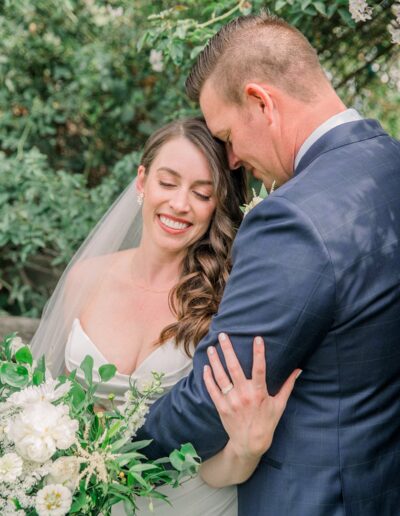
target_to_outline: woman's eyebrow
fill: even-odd
[[[176,177],[180,178],[182,177],[180,173],[168,167],[161,167],[157,168],[157,172],[161,171],[165,171]],[[213,182],[209,180],[197,180],[192,183],[195,185],[200,185],[213,186]]]
[[[175,176],[180,178],[182,176],[178,172],[168,167],[159,167],[157,170],[157,172],[161,171],[165,171]]]

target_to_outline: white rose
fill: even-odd
[[[64,384],[58,385],[58,381],[48,377],[45,382],[38,386],[31,386],[13,394],[9,397],[8,402],[14,405],[23,406],[28,406],[39,401],[56,401],[60,399],[68,393],[71,387],[71,382],[67,380]]]
[[[73,492],[77,487],[79,472],[80,467],[79,462],[76,457],[60,457],[51,465],[51,469],[46,481],[49,484],[59,484],[63,485],[69,489]]]
[[[0,458],[0,482],[13,482],[21,475],[23,466],[23,462],[21,458],[17,454],[13,453],[8,453]]]
[[[48,436],[41,437],[34,435],[27,435],[16,442],[15,443],[16,449],[21,456],[26,459],[34,462],[43,463],[50,459],[52,455],[56,452],[56,448],[54,440]]]
[[[8,437],[14,442],[17,449],[21,456],[29,460],[37,462],[44,462],[50,458],[57,449],[66,449],[74,443],[75,439],[75,434],[78,429],[78,422],[70,418],[68,414],[68,408],[64,405],[53,406],[49,401],[39,401],[27,407],[10,422],[7,429]]]
[[[67,449],[73,445],[76,439],[76,433],[78,429],[79,425],[77,421],[69,417],[69,408],[65,405],[59,405],[55,408],[57,408],[59,417],[58,422],[52,429],[52,435],[56,442],[57,448],[63,450]]]
[[[67,514],[72,504],[72,495],[68,488],[59,484],[53,484],[43,487],[37,494],[36,499],[35,508],[39,516],[63,516]]]

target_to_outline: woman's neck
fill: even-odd
[[[131,271],[131,275],[132,279],[137,286],[148,289],[163,290],[169,290],[178,282],[181,272],[184,255],[164,252],[164,250],[157,249],[153,246],[142,242],[136,250],[132,258]]]

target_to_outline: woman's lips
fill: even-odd
[[[171,234],[180,234],[185,232],[193,225],[190,222],[171,216],[163,214],[159,214],[157,218],[161,227],[167,232]]]

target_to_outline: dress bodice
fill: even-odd
[[[177,347],[173,340],[169,340],[160,346],[156,347],[152,353],[143,361],[131,375],[122,374],[118,372],[108,383],[98,385],[97,398],[106,400],[109,394],[113,393],[117,404],[122,402],[124,394],[129,387],[129,379],[136,381],[139,386],[144,383],[152,380],[152,371],[165,374],[162,379],[163,394],[169,390],[182,378],[188,375],[192,367],[192,361],[181,347]],[[91,355],[94,361],[93,379],[96,384],[100,380],[97,371],[100,366],[109,363],[98,348],[92,341],[83,328],[79,319],[75,319],[67,343],[65,351],[65,364],[69,371],[79,367],[86,355]],[[84,378],[82,371],[78,369],[76,378],[80,381]]]
[[[237,516],[237,493],[236,486],[230,486],[219,489],[211,488],[198,476],[186,482],[176,489],[166,486],[159,488],[160,493],[166,495],[172,505],[168,505],[161,500],[153,500],[154,509],[149,510],[149,499],[139,497],[136,501],[139,515],[147,516]],[[176,346],[175,342],[171,340],[156,348],[137,368],[130,376],[118,372],[110,381],[104,384],[99,384],[96,394],[102,403],[107,407],[107,399],[110,393],[115,394],[115,400],[117,404],[124,401],[124,393],[129,389],[129,379],[137,382],[139,386],[143,382],[152,381],[152,371],[165,374],[162,379],[163,394],[170,389],[182,378],[188,375],[192,368],[192,361],[181,347]],[[65,360],[66,368],[70,371],[79,367],[86,355],[91,355],[94,361],[93,376],[94,384],[99,382],[98,368],[108,362],[99,349],[86,333],[79,319],[75,319],[68,339],[65,351]],[[112,516],[127,516],[121,503],[112,507]],[[76,379],[84,384],[84,376],[81,370],[77,369]]]

